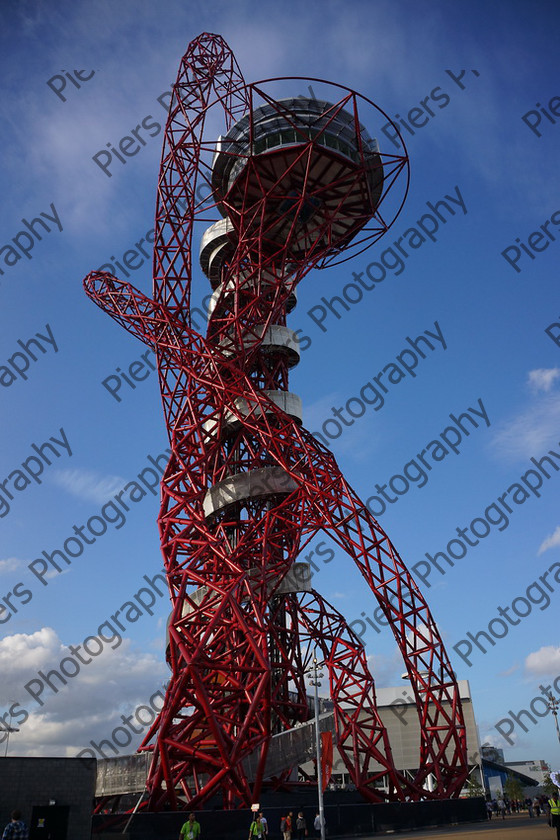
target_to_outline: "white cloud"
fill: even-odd
[[[22,562],[18,558],[12,557],[0,560],[0,575],[9,573],[16,570],[22,566]]]
[[[539,556],[548,550],[555,547],[560,546],[560,526],[558,526],[553,533],[546,538],[542,543],[539,548],[538,553]]]
[[[68,492],[84,500],[91,501],[102,504],[122,488],[126,481],[118,476],[104,476],[93,471],[77,469],[55,470],[50,476],[51,480]]]
[[[482,738],[482,742],[486,745],[501,749],[506,748],[511,748],[512,746],[511,741],[517,742],[517,734],[514,732],[507,737],[511,740],[507,742],[504,737],[497,735],[490,731],[489,733],[487,730]]]
[[[544,646],[528,655],[525,660],[525,667],[528,672],[535,675],[539,675],[558,674],[560,667],[560,647],[550,646]]]
[[[21,730],[10,738],[10,751],[22,755],[74,755],[91,742],[110,737],[115,727],[122,724],[121,714],[131,714],[140,705],[148,704],[151,696],[161,688],[169,673],[162,656],[135,650],[129,640],[125,640],[115,649],[107,642],[98,657],[89,657],[81,646],[76,646],[84,660],[93,659],[88,663],[79,663],[79,655],[72,654],[52,628],[46,627],[31,634],[15,634],[0,640],[0,671],[2,678],[0,705],[5,711],[14,703],[19,703],[12,723]],[[80,664],[80,671],[73,677],[67,676],[75,669],[68,660],[63,667],[68,671],[66,677],[59,663],[69,657]],[[126,752],[134,752],[143,735],[136,734]],[[66,682],[51,673],[49,678],[53,688],[48,687],[45,675],[54,671],[59,672]],[[30,687],[39,698],[34,698],[26,686]],[[23,720],[22,708],[27,712],[27,719]],[[90,650],[98,649],[91,642]]]
[[[20,633],[7,636],[0,640],[0,671],[2,675],[2,694],[0,700],[5,702],[6,696],[19,691],[18,682],[23,675],[41,668],[47,659],[53,658],[62,648],[55,631],[45,627],[31,634]]]
[[[528,379],[530,386],[537,391],[541,390],[546,392],[550,391],[555,381],[560,375],[560,368],[553,368],[549,369],[537,369],[530,371]]]
[[[518,460],[540,455],[543,451],[552,446],[557,445],[560,437],[560,393],[551,393],[536,399],[534,403],[511,420],[502,424],[498,428],[492,439],[492,445],[497,454],[508,459]]]

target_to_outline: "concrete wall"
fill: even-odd
[[[378,694],[378,705],[380,716],[387,729],[396,767],[402,770],[416,770],[419,764],[420,730],[416,706],[405,701],[410,695],[410,684],[407,689],[379,689]],[[469,763],[475,764],[481,761],[479,740],[473,706],[467,681],[458,681],[466,729],[467,754],[469,758]],[[452,747],[445,752],[451,758]]]
[[[386,687],[377,690],[377,705],[380,717],[387,730],[396,769],[408,772],[415,774],[419,765],[420,739],[420,728],[416,706],[412,701],[410,684],[405,682],[404,687]],[[480,762],[480,748],[474,711],[468,682],[461,679],[458,683],[461,698],[466,730],[467,755],[471,766]],[[335,746],[333,761],[333,775],[342,774],[348,778],[348,771]],[[313,764],[309,761],[304,767],[305,771],[313,775]],[[372,762],[372,769],[380,769],[380,764]],[[445,753],[451,758],[452,748],[451,745]]]
[[[29,827],[34,806],[47,806],[54,800],[57,806],[69,806],[69,818],[67,840],[90,840],[92,804],[95,790],[96,774],[96,760],[89,758],[0,758],[0,832],[9,821],[11,811],[17,808],[22,811],[22,817]]]

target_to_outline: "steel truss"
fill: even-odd
[[[311,718],[304,676],[316,648],[327,669],[339,751],[358,790],[369,800],[457,797],[467,774],[465,731],[457,684],[437,627],[423,597],[390,540],[340,472],[334,456],[303,428],[288,387],[288,372],[300,355],[285,324],[299,282],[309,270],[345,259],[380,238],[400,211],[408,183],[407,157],[379,153],[366,137],[358,111],[375,106],[353,92],[333,84],[335,102],[325,107],[313,131],[304,125],[291,107],[267,94],[265,83],[246,86],[231,51],[221,37],[205,33],[192,42],[182,60],[169,111],[157,195],[153,299],[107,273],[93,272],[84,280],[87,294],[125,328],[155,350],[172,453],[163,480],[159,526],[172,603],[167,657],[172,672],[164,706],[141,747],[154,751],[149,780],[149,809],[197,807],[219,792],[226,808],[257,802],[264,783],[285,782],[291,768],[271,779],[266,769],[271,737]],[[307,567],[296,562],[302,548],[322,530],[355,562],[386,616],[404,661],[417,704],[421,736],[417,775],[412,779],[395,768],[386,731],[377,712],[374,686],[362,643],[332,606],[310,587]],[[193,329],[191,318],[192,243],[195,226],[216,221],[218,208],[223,220],[211,230],[207,271],[215,288],[206,338]],[[288,132],[272,151],[255,153],[259,108],[269,108]],[[345,121],[356,139],[350,153],[328,134]],[[221,113],[226,133],[215,157],[215,112]],[[238,126],[243,124],[249,147],[232,139]],[[390,213],[388,196],[399,188],[403,194]],[[200,185],[210,191],[210,198],[200,198]]]

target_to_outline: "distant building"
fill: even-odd
[[[504,752],[503,749],[492,746],[487,744],[482,744],[481,750],[482,758],[497,763],[501,764],[505,764]]]
[[[487,758],[483,758],[484,784],[485,790],[489,793],[491,797],[495,798],[503,794],[504,790],[504,786],[508,778],[512,778],[518,780],[525,790],[525,795],[529,795],[533,796],[540,791],[529,789],[538,787],[538,781],[533,775],[529,775],[525,770],[526,766],[539,764],[542,762],[515,762],[504,764],[493,761]]]
[[[534,778],[538,785],[543,785],[545,780],[545,775],[550,772],[550,767],[544,760],[534,760],[532,761],[521,761],[505,762],[505,766],[528,777]]]
[[[505,761],[503,750],[483,743],[481,750],[484,765],[485,787],[493,796],[498,791],[503,791],[503,785],[507,778],[508,774],[519,779],[524,786],[537,785],[543,785],[545,775],[551,770],[544,760]]]
[[[404,682],[400,686],[376,688],[377,707],[381,719],[387,730],[392,749],[392,753],[395,765],[399,771],[410,778],[414,777],[418,769],[420,746],[420,729],[417,710],[409,683]],[[474,778],[480,780],[481,752],[469,684],[467,680],[459,680],[458,684],[466,727],[466,738],[468,762]],[[344,788],[350,783],[350,776],[335,746],[334,753],[332,784]],[[302,766],[304,770],[309,775],[314,773],[312,761]],[[427,781],[428,790],[434,781],[430,776]],[[372,762],[372,770],[378,769],[380,765]]]

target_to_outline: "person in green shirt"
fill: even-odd
[[[265,832],[261,820],[260,815],[256,815],[250,826],[249,831],[249,836],[248,840],[263,840]]]
[[[181,827],[179,840],[199,840],[201,833],[201,827],[195,817],[195,813],[190,813],[189,816],[188,821],[184,823],[182,827]]]

